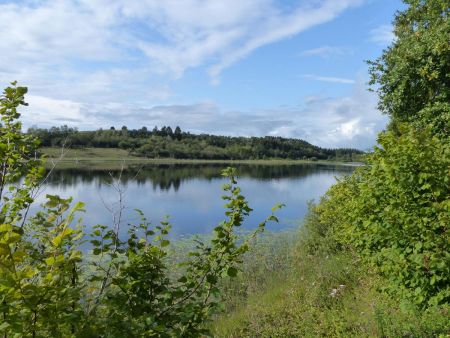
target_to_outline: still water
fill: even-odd
[[[154,165],[122,172],[79,170],[57,170],[53,172],[36,202],[44,202],[46,194],[56,194],[64,198],[72,196],[75,201],[83,201],[86,205],[86,212],[80,215],[87,229],[96,224],[112,225],[113,216],[118,216],[120,195],[111,182],[120,177],[123,204],[122,229],[129,223],[137,222],[139,218],[134,209],[141,209],[152,224],[156,224],[168,216],[172,225],[171,236],[177,236],[209,233],[224,217],[224,202],[221,198],[222,192],[221,187],[227,180],[220,175],[220,171],[227,166],[223,164],[194,165],[173,164],[171,165]],[[318,200],[335,181],[337,177],[351,173],[354,168],[334,165],[304,164],[302,165],[238,165],[238,183],[254,211],[245,222],[243,228],[248,229],[255,228],[259,222],[269,215],[272,207],[278,203],[285,203],[285,207],[276,213],[281,223],[268,225],[268,230],[274,231],[285,230],[297,226],[306,213],[308,201]]]

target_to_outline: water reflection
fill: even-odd
[[[80,184],[95,184],[99,187],[104,184],[110,184],[112,179],[120,176],[123,184],[126,185],[130,182],[140,185],[146,185],[150,183],[154,190],[173,190],[177,192],[184,181],[200,178],[204,180],[210,181],[221,177],[220,171],[227,166],[223,164],[160,164],[131,168],[121,172],[117,170],[112,171],[108,170],[71,169],[59,170],[54,170],[48,181],[48,185],[54,187],[65,187],[76,186]],[[237,168],[239,177],[248,178],[259,180],[271,180],[294,177],[297,178],[306,177],[321,171],[324,171],[340,175],[344,173],[350,173],[353,169],[347,166],[316,164],[292,165],[253,165],[239,164],[233,166]]]
[[[172,225],[172,236],[211,232],[212,227],[225,218],[224,214],[221,185],[226,181],[220,174],[221,169],[225,168],[226,164],[202,165],[171,164],[169,165],[154,165],[141,168],[132,168],[121,173],[125,204],[123,224],[139,221],[135,209],[141,209],[154,224],[169,214]],[[335,181],[335,177],[350,173],[354,168],[341,166],[314,164],[303,165],[237,165],[239,176],[239,184],[254,211],[245,223],[243,228],[253,228],[270,213],[271,207],[277,203],[285,203],[286,207],[279,212],[280,224],[271,226],[270,230],[278,230],[293,226],[306,214],[308,201],[319,198]],[[45,193],[50,194],[57,194],[63,197],[72,196],[75,201],[82,201],[86,203],[86,212],[83,218],[87,227],[97,224],[110,225],[112,217],[105,206],[117,207],[118,194],[109,184],[113,177],[119,177],[119,171],[97,170],[55,170],[45,186]],[[43,202],[45,194],[42,193],[38,202]]]

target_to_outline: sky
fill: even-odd
[[[135,128],[169,125],[190,132],[237,136],[277,136],[299,138],[323,147],[354,147],[365,150],[376,144],[376,134],[386,126],[387,118],[376,109],[377,95],[367,91],[368,74],[366,60],[374,60],[393,41],[392,20],[395,12],[403,8],[400,0],[12,0],[0,0],[0,87],[5,87],[13,80],[30,89],[26,99],[30,106],[21,110],[24,128],[68,125],[83,130],[125,126]]]

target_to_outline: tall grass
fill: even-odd
[[[238,279],[226,282],[223,286],[223,293],[225,298],[224,313],[216,318],[211,327],[215,337],[418,337],[450,337],[450,313],[448,307],[431,308],[422,312],[412,306],[391,298],[380,291],[384,283],[370,268],[362,264],[360,260],[350,252],[343,250],[327,237],[316,221],[312,211],[299,231],[271,234],[260,239],[245,258],[243,270]]]

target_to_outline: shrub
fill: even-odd
[[[450,140],[432,136],[429,129],[418,130],[410,126],[404,125],[400,127],[401,135],[396,135],[392,132],[381,133],[379,139],[380,146],[368,157],[368,166],[358,169],[355,174],[344,179],[330,189],[323,201],[317,208],[320,215],[320,220],[333,234],[340,243],[355,250],[378,269],[390,281],[387,290],[405,297],[422,306],[448,303],[450,299],[450,253],[448,249],[450,216]]]

